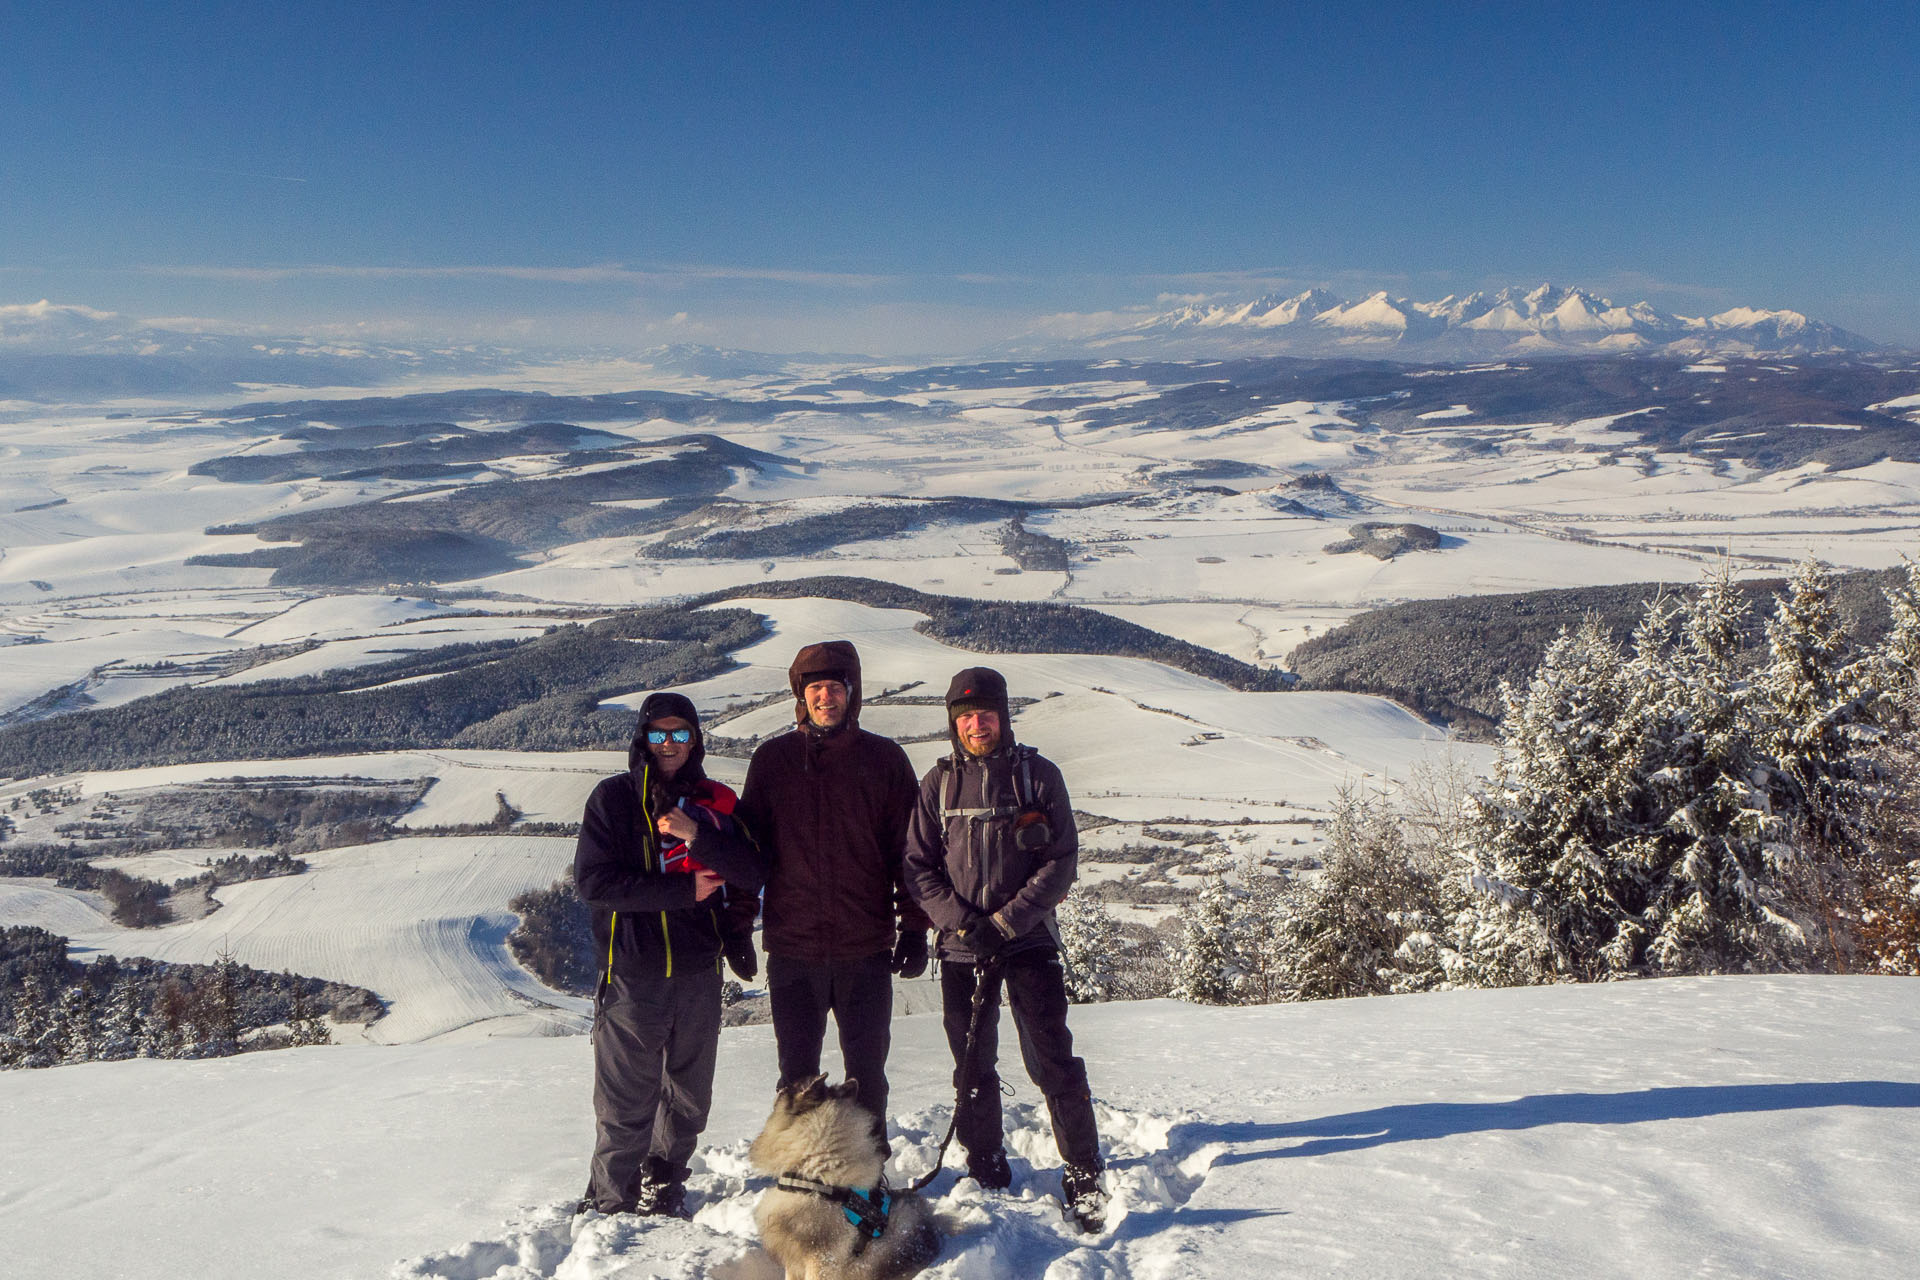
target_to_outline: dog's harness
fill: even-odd
[[[860,1188],[830,1184],[792,1173],[779,1175],[775,1186],[781,1190],[814,1195],[837,1204],[859,1234],[852,1251],[857,1256],[869,1241],[881,1238],[887,1228],[892,1196],[884,1184],[869,1188]]]

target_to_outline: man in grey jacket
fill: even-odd
[[[1003,1189],[1012,1182],[1004,1146],[997,1060],[999,990],[1008,992],[1026,1071],[1045,1097],[1063,1162],[1062,1190],[1068,1216],[1087,1232],[1103,1230],[1106,1198],[1100,1186],[1101,1158],[1085,1062],[1073,1054],[1055,910],[1077,876],[1077,833],[1062,774],[1051,762],[1013,739],[1005,678],[991,668],[971,668],[956,674],[945,697],[953,751],[925,775],[908,833],[905,872],[908,890],[938,929],[945,1028],[956,1063],[955,1083],[960,1099],[956,1128],[971,1174],[984,1188]],[[976,986],[985,986],[971,1058],[966,1053]]]

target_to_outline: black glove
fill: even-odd
[[[726,963],[739,980],[744,982],[754,980],[758,971],[757,957],[750,938],[740,938],[727,942],[724,952]]]
[[[972,955],[975,964],[984,966],[992,961],[1000,952],[1007,942],[1006,937],[989,917],[978,915],[955,933],[955,942]]]
[[[915,929],[901,931],[892,957],[891,970],[894,975],[904,979],[913,979],[922,976],[928,967],[929,957],[929,944],[926,930]]]

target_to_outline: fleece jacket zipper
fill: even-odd
[[[649,801],[650,791],[650,764],[644,764],[640,789],[640,800],[647,838],[643,842],[643,869],[656,870],[655,842],[652,834],[655,829],[654,820]],[[606,981],[612,982],[619,913],[615,910],[610,919]],[[665,949],[665,976],[672,977],[673,957],[666,910],[662,910],[660,914],[663,945]]]

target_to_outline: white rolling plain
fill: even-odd
[[[812,510],[881,495],[1118,500],[1031,516],[1028,527],[1078,544],[1072,572],[1018,572],[990,520],[756,562],[648,559],[631,537],[560,546],[516,570],[464,584],[471,598],[271,587],[266,570],[188,567],[186,557],[259,545],[207,527],[390,495],[412,486],[380,481],[238,486],[189,473],[195,461],[280,444],[171,405],[6,410],[0,441],[0,718],[49,696],[107,706],[182,683],[306,674],[448,643],[529,636],[556,619],[822,573],[865,575],[943,594],[1080,603],[1266,665],[1359,611],[1407,599],[1644,580],[1690,583],[1722,556],[1755,573],[1811,551],[1841,566],[1880,567],[1920,549],[1920,467],[1759,474],[1699,458],[1628,449],[1612,462],[1565,447],[1600,437],[1604,422],[1511,430],[1496,453],[1464,449],[1448,416],[1389,440],[1361,431],[1338,404],[1278,404],[1205,436],[1063,424],[1018,390],[906,393],[910,416],[787,414],[723,434],[801,464],[759,476],[742,470],[726,496]],[[1229,1012],[1156,1004],[1075,1010],[1114,1166],[1115,1225],[1091,1242],[1064,1235],[1051,1208],[1051,1142],[1026,1090],[1010,1111],[1019,1187],[1004,1200],[935,1184],[956,1237],[934,1280],[1305,1275],[1871,1277],[1911,1275],[1920,1214],[1907,1158],[1919,1137],[1920,985],[1906,980],[1753,979],[1471,993]],[[568,821],[624,754],[418,751],[317,759],[229,761],[0,783],[0,805],[52,785],[96,796],[230,777],[433,779],[397,840],[310,854],[305,875],[225,887],[210,915],[143,932],[114,927],[93,895],[0,879],[0,924],[36,924],[70,937],[75,952],[206,962],[219,955],[371,987],[390,1011],[337,1046],[203,1062],[125,1062],[0,1074],[0,1271],[39,1276],[360,1276],[763,1280],[741,1152],[764,1114],[773,1054],[765,1028],[729,1030],[693,1224],[566,1223],[590,1138],[584,1002],[544,989],[510,961],[508,899],[563,873],[570,842],[515,834],[435,836],[431,829],[491,821],[501,796],[532,821]],[[1155,662],[1079,655],[970,654],[915,632],[912,611],[744,597],[770,627],[729,672],[688,689],[708,718],[774,695],[723,725],[735,737],[787,725],[786,669],[798,646],[839,636],[861,647],[868,693],[939,694],[959,667],[992,664],[1024,698],[1014,730],[1061,764],[1078,808],[1119,820],[1088,839],[1088,878],[1112,872],[1097,856],[1154,824],[1219,823],[1236,857],[1309,845],[1343,786],[1392,787],[1435,762],[1481,772],[1491,759],[1389,702],[1339,693],[1242,694]],[[949,1066],[935,1019],[898,1022],[895,1144],[911,1167],[945,1125]],[[1443,549],[1384,562],[1324,550],[1358,520],[1417,521],[1444,534]],[[1153,468],[1208,459],[1254,464],[1271,475],[1240,494],[1155,486]],[[919,770],[945,750],[937,706],[878,705],[866,723],[901,737]],[[1318,519],[1288,507],[1287,474],[1310,467],[1333,475],[1353,504]],[[643,376],[578,368],[528,372],[527,388],[644,386]],[[221,660],[266,644],[300,649],[222,676]],[[205,852],[151,854],[146,873],[171,879]],[[638,420],[609,429],[650,441],[685,428]],[[738,785],[745,762],[713,758],[712,772]],[[534,475],[557,459],[513,459],[509,471]]]

